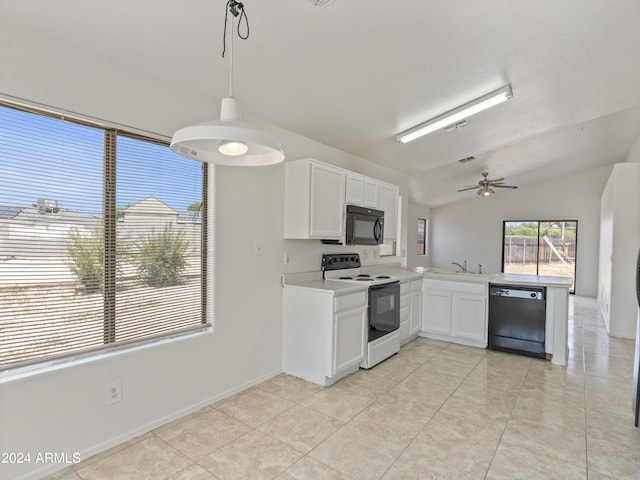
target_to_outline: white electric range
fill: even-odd
[[[359,253],[350,254],[327,254],[322,256],[322,266],[323,278],[338,281],[363,283],[368,285],[368,319],[367,356],[360,366],[364,368],[370,368],[400,351],[399,327],[400,323],[400,280],[389,275],[362,273]]]

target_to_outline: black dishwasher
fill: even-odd
[[[489,291],[488,345],[490,349],[536,357],[545,359],[545,328],[546,306],[546,292],[544,287],[523,286],[490,284]]]

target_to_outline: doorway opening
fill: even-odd
[[[507,273],[558,276],[567,276],[573,279],[570,289],[570,293],[575,293],[575,281],[578,220],[528,220],[526,221],[503,221],[502,272]]]

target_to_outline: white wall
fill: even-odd
[[[522,186],[516,190],[498,190],[496,194],[489,197],[480,198],[474,194],[472,198],[442,207],[431,209],[432,266],[439,268],[453,268],[451,262],[462,263],[466,258],[470,270],[477,270],[478,263],[482,264],[484,272],[501,272],[502,221],[507,220],[548,220],[566,219],[578,221],[578,240],[576,286],[576,294],[595,297],[597,293],[598,273],[598,254],[600,211],[600,196],[611,170],[611,165],[560,177],[544,183]]]
[[[636,320],[638,308],[635,289],[636,259],[640,245],[640,217],[637,212],[640,204],[640,164],[633,162],[626,162],[615,165],[603,192],[601,203],[601,226],[600,267],[598,293],[598,302],[610,335],[628,338],[636,338]]]
[[[215,332],[148,347],[14,379],[0,379],[0,452],[80,452],[84,458],[267,378],[281,371],[281,272],[319,270],[321,254],[347,247],[325,247],[316,241],[283,241],[284,166],[257,168],[216,167],[212,179],[215,183]],[[169,136],[178,127],[217,116],[219,99],[196,98],[120,68],[108,59],[94,59],[10,25],[0,24],[0,41],[3,63],[0,73],[0,93]],[[399,185],[406,213],[408,177],[274,126],[262,125],[282,139],[288,159],[311,157]],[[31,465],[0,465],[0,479],[38,478],[65,465]],[[109,407],[105,406],[105,385],[116,379],[122,380],[123,401]],[[254,242],[262,243],[263,256],[254,257]],[[292,264],[283,265],[284,251],[291,253]],[[222,96],[226,79],[221,79],[219,87],[212,85]],[[368,262],[377,262],[371,250]],[[397,256],[381,261],[402,261]],[[406,220],[402,230],[406,239]]]
[[[410,202],[408,206],[407,225],[407,265],[413,267],[427,267],[431,265],[432,255],[430,241],[431,226],[430,223],[431,212],[430,208],[416,203]],[[417,255],[417,218],[427,219],[427,248],[426,255]]]

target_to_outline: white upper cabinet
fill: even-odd
[[[346,175],[346,204],[352,205],[363,206],[364,204],[364,190],[365,180],[363,176],[349,171]]]
[[[366,177],[364,179],[364,195],[363,206],[378,209],[379,207],[379,200],[380,182],[374,179]]]
[[[379,199],[380,181],[352,172],[347,172],[346,177],[346,204],[360,206],[377,209],[379,208]]]
[[[384,240],[395,240],[397,237],[397,217],[398,207],[399,189],[397,186],[380,182],[380,184],[378,209],[384,211],[384,221],[385,225],[384,230]]]
[[[285,162],[285,214],[284,237],[291,239],[311,239],[344,240],[345,216],[345,204],[355,205],[384,211],[385,219],[384,240],[395,240],[397,235],[397,217],[399,188],[366,176],[312,159],[304,159]]]
[[[285,238],[308,239],[306,238],[341,240],[344,234],[345,186],[346,170],[309,159],[285,163]]]

